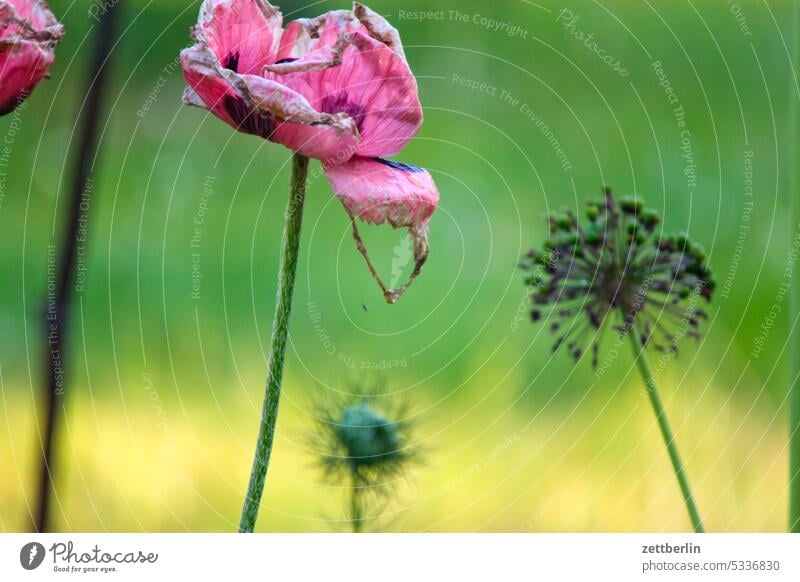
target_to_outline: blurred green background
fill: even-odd
[[[663,212],[666,231],[687,231],[707,248],[720,285],[703,340],[687,343],[658,379],[702,514],[710,531],[783,530],[787,497],[786,413],[788,330],[783,313],[773,322],[762,354],[752,352],[783,281],[791,230],[789,180],[796,164],[789,120],[791,1],[482,1],[370,3],[400,30],[426,113],[423,129],[396,159],[430,168],[442,195],[431,225],[431,256],[422,274],[397,306],[386,305],[351,240],[348,219],[318,168],[312,165],[277,441],[259,521],[259,531],[336,531],[344,529],[345,491],[322,482],[307,441],[315,398],[382,381],[393,398],[409,401],[426,459],[401,484],[376,529],[399,531],[684,531],[690,527],[652,412],[627,350],[600,379],[586,360],[575,367],[567,354],[550,355],[551,335],[528,322],[523,276],[515,266],[522,253],[545,238],[547,212],[565,206],[578,210],[606,184],[621,193],[637,193]],[[198,2],[120,0],[122,27],[114,50],[110,109],[93,172],[84,288],[76,292],[67,366],[68,417],[58,443],[56,522],[63,531],[227,531],[235,529],[248,477],[262,398],[290,151],[231,129],[202,110],[181,106],[182,74],[174,62],[197,16]],[[0,410],[0,530],[29,530],[35,479],[48,247],[63,226],[65,185],[71,173],[69,151],[96,24],[84,3],[51,2],[67,30],[49,79],[36,90],[22,111],[0,119],[0,135],[13,143],[0,202]],[[387,279],[403,232],[363,227],[371,255]],[[343,2],[282,2],[285,20],[349,6]],[[685,113],[686,133],[681,129],[657,69],[662,70]],[[575,33],[589,34],[624,70],[607,66]],[[564,8],[580,18],[569,27]],[[417,12],[443,11],[423,21]]]

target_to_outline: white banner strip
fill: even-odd
[[[383,582],[416,580],[499,581],[651,580],[800,581],[800,535],[782,534],[365,534],[24,534],[1,534],[0,539],[0,580],[99,579],[121,581],[184,580],[195,574],[206,580],[232,580],[250,577],[256,580],[350,582],[365,580]]]

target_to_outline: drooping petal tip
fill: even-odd
[[[419,167],[380,158],[365,158],[357,156],[345,163],[327,166],[325,170],[334,192],[339,197],[352,220],[354,238],[358,249],[364,257],[373,276],[381,287],[388,302],[395,303],[419,273],[428,256],[428,226],[431,216],[438,205],[439,193],[429,172]],[[387,223],[396,228],[406,227],[413,243],[415,262],[415,267],[408,281],[398,289],[389,289],[377,274],[360,237],[355,221],[357,218],[371,224],[379,225]]]
[[[334,192],[342,201],[349,213],[371,224],[389,223],[394,227],[419,227],[429,220],[439,201],[438,191],[429,172],[419,167],[381,158],[366,158],[357,156],[345,163],[326,166],[326,174],[330,181]]]

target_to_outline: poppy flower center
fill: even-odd
[[[353,102],[348,99],[347,92],[341,91],[323,97],[320,107],[320,111],[329,114],[343,113],[352,118],[355,123],[359,133],[363,133],[363,123],[367,113],[366,108],[362,105]]]
[[[250,108],[246,102],[240,97],[232,95],[225,95],[223,102],[223,106],[226,112],[237,125],[240,131],[259,136],[265,139],[271,139],[276,127],[275,119]]]
[[[232,71],[237,74],[238,72],[240,53],[238,52],[232,52],[234,53],[229,53],[223,61],[223,67]]]

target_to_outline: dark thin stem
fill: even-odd
[[[350,493],[351,497],[350,502],[350,515],[351,525],[353,533],[359,533],[363,530],[364,520],[364,512],[362,495],[363,491],[357,478],[353,476]]]
[[[45,413],[43,433],[40,437],[42,455],[38,486],[38,501],[33,527],[36,532],[51,531],[50,503],[55,487],[54,446],[59,430],[60,418],[64,412],[64,392],[67,325],[76,267],[79,220],[86,220],[86,211],[81,211],[82,197],[90,186],[92,169],[97,155],[99,129],[104,107],[109,69],[109,58],[114,39],[115,18],[119,8],[113,3],[101,18],[96,34],[93,57],[88,73],[86,98],[81,111],[79,136],[75,158],[75,169],[65,202],[68,214],[59,247],[60,252],[56,258],[55,277],[53,293],[48,297],[44,313],[45,349],[45,374],[48,382],[44,385]]]
[[[257,518],[266,478],[273,443],[278,411],[289,323],[298,257],[308,163],[308,158],[295,153],[293,159],[290,192],[290,199],[286,209],[276,306],[273,323],[265,395],[260,425],[250,479],[240,521],[239,532],[253,532]]]
[[[696,533],[701,533],[705,531],[685,474],[685,470],[676,445],[672,431],[667,420],[666,414],[657,389],[643,346],[635,333],[628,333],[638,368],[644,381],[649,398],[671,461],[674,472],[678,481],[693,528]]]
[[[800,533],[800,384],[798,380],[800,373],[800,330],[795,329],[793,341],[794,349],[790,351],[789,424],[789,506],[788,527],[790,532]],[[790,187],[786,197],[792,201],[792,231],[789,239],[794,245],[795,237],[800,236],[800,203],[798,199],[800,188],[800,176],[798,168],[798,130],[800,130],[800,97],[794,83],[790,83],[790,102],[791,154],[787,161],[791,168]],[[793,18],[793,44],[792,63],[795,82],[800,71],[800,6],[796,2]],[[796,326],[800,312],[800,268],[795,268],[794,273],[791,298],[791,324]]]

